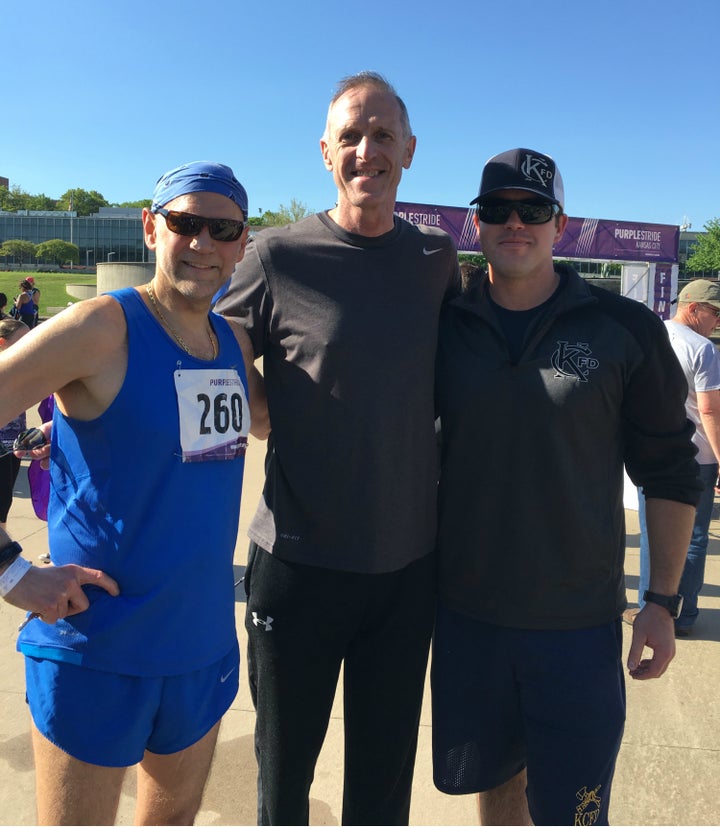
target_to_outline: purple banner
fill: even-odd
[[[569,258],[634,261],[651,261],[676,263],[678,260],[679,226],[578,218],[570,217],[563,236],[553,250],[553,254],[558,257]]]
[[[658,263],[655,268],[654,286],[652,300],[653,303],[651,307],[657,315],[664,319],[669,319],[671,310],[672,290],[672,265],[663,263]]]
[[[480,252],[477,234],[473,221],[474,209],[410,203],[404,202],[396,202],[395,213],[411,223],[437,227],[446,232],[451,236],[460,252],[475,253]]]
[[[680,227],[673,225],[650,224],[569,217],[565,232],[553,251],[554,257],[565,258],[634,261],[648,261],[677,263]],[[403,202],[396,202],[395,213],[412,223],[438,227],[448,233],[454,240],[459,251],[469,253],[481,251],[473,221],[473,207],[464,208]]]

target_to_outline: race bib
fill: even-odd
[[[176,370],[174,374],[178,405],[180,437],[183,462],[231,460],[245,454],[250,424],[250,414],[247,396],[239,375],[235,369],[221,369]]]

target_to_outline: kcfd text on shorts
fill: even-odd
[[[626,706],[620,621],[585,629],[554,631],[516,629],[489,625],[442,607],[438,609],[432,657],[432,722],[434,781],[439,790],[452,794],[474,793],[498,787],[527,767],[529,810],[535,824],[607,824],[611,782],[624,728]]]

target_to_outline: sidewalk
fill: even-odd
[[[649,682],[628,681],[628,722],[617,768],[611,810],[611,823],[630,825],[720,825],[720,522],[713,520],[705,586],[700,603],[702,614],[696,635],[677,641],[677,655],[663,679]],[[0,600],[0,825],[29,825],[35,823],[33,766],[25,702],[22,659],[13,648],[23,613]],[[223,723],[214,764],[197,825],[251,825],[256,823],[255,762],[253,750],[254,715],[244,670],[240,691]],[[411,819],[413,825],[461,825],[477,823],[473,796],[449,797],[438,792],[432,784],[429,694],[427,690],[422,717]],[[341,697],[337,698],[311,793],[310,822],[321,826],[340,823],[343,750]],[[26,472],[22,469],[8,526],[12,536],[23,544],[26,557],[39,566],[38,556],[47,550],[46,524],[35,519],[28,496]],[[262,487],[264,446],[251,439],[235,561],[239,574],[246,560],[246,530]],[[636,599],[639,564],[637,514],[627,510],[628,532],[626,571],[630,602]],[[128,772],[118,814],[118,824],[132,824],[135,799],[134,772]],[[243,593],[238,589],[237,624],[243,653],[245,646]],[[625,634],[625,653],[630,642]]]

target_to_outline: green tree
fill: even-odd
[[[152,199],[143,199],[138,201],[124,202],[119,204],[113,205],[123,208],[145,208],[149,209],[152,204]]]
[[[27,198],[27,210],[42,211],[53,211],[57,209],[57,204],[56,200],[49,197],[43,193],[36,195],[29,195]]]
[[[31,259],[36,256],[36,248],[35,244],[27,240],[15,239],[11,239],[5,241],[0,247],[0,256],[9,256],[19,260],[20,264]]]
[[[36,248],[36,254],[37,258],[61,265],[69,261],[75,264],[79,262],[79,249],[77,245],[60,239],[53,239],[38,244]]]
[[[267,211],[262,215],[261,224],[265,226],[282,226],[296,222],[313,213],[307,206],[307,205],[295,199],[291,199],[289,208],[282,204],[279,206],[278,211]]]
[[[485,257],[482,253],[460,253],[458,257],[459,263],[468,262],[484,270],[487,268],[487,261]]]
[[[23,191],[17,186],[13,186],[9,191],[7,187],[0,186],[0,209],[9,212],[14,212],[18,210],[26,210],[47,211],[56,209],[56,201],[43,194],[35,195],[31,195]]]
[[[57,209],[62,210],[71,210],[76,211],[79,216],[87,216],[98,212],[100,207],[106,207],[110,206],[109,202],[105,199],[103,195],[96,191],[88,191],[78,188],[66,191],[58,200],[57,205]]]
[[[312,212],[305,203],[301,202],[296,199],[291,199],[290,206],[286,208],[282,203],[280,206],[280,212],[289,216],[290,223],[294,223],[312,214]]]
[[[686,270],[691,272],[696,271],[720,271],[720,218],[710,220],[705,226],[705,235],[699,235],[692,254],[688,259],[686,265]]]
[[[260,225],[265,226],[280,226],[289,222],[284,221],[280,213],[268,210],[263,213],[259,222]]]
[[[9,189],[5,186],[0,187],[0,209],[7,212],[13,212],[20,210],[30,209],[33,208],[29,206],[31,197],[28,193],[24,192],[19,186],[14,185]]]

